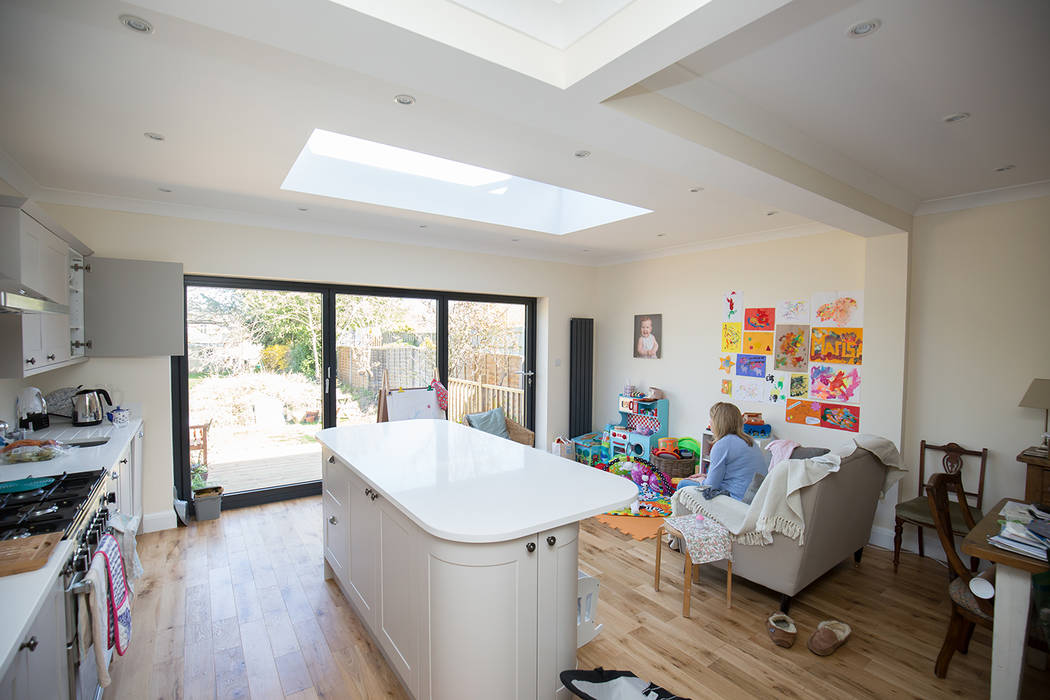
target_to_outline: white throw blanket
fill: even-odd
[[[838,471],[841,461],[859,448],[869,451],[886,467],[882,495],[903,476],[904,468],[901,464],[899,452],[891,442],[878,436],[861,434],[843,446],[824,455],[812,459],[783,461],[770,470],[750,505],[724,495],[708,500],[704,498],[699,487],[689,487],[677,490],[672,499],[672,512],[675,516],[697,511],[717,521],[729,530],[734,541],[749,545],[772,544],[774,533],[779,533],[803,544],[805,528],[800,490],[816,483],[829,474]]]

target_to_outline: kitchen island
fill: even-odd
[[[549,698],[570,696],[558,679],[559,672],[576,667],[578,547],[579,520],[632,503],[638,491],[631,481],[446,420],[416,420],[324,429],[317,436],[322,445],[325,575],[337,582],[409,693],[415,698]]]

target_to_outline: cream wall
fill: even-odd
[[[912,244],[904,440],[906,460],[917,466],[920,440],[941,444],[952,440],[969,448],[989,448],[984,504],[986,509],[1003,497],[1023,497],[1025,466],[1014,459],[1025,446],[1036,444],[1043,429],[1044,411],[1017,407],[1032,378],[1050,378],[1050,274],[1050,196],[916,218]],[[902,484],[903,498],[917,495],[917,474],[912,473]],[[976,472],[966,472],[967,488],[975,487]],[[906,543],[914,543],[914,528],[908,527]]]
[[[95,250],[98,256],[182,262],[186,273],[448,290],[539,297],[538,309],[536,426],[538,444],[549,444],[549,437],[567,430],[568,342],[569,317],[593,315],[592,292],[594,268],[338,237],[79,207],[43,205],[50,215]],[[94,359],[84,365],[39,376],[35,382],[44,389],[79,383],[109,385],[129,400],[141,404],[149,438],[145,444],[144,511],[148,514],[169,510],[172,479],[171,448],[170,372],[168,357],[128,359]],[[0,382],[0,406],[11,404],[18,387],[32,382]]]

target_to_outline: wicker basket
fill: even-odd
[[[662,455],[651,455],[651,461],[655,467],[669,478],[681,478],[689,476],[696,472],[697,458],[695,455],[689,458],[679,459]]]

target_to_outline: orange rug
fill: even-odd
[[[655,537],[658,529],[664,522],[663,517],[640,517],[602,514],[595,516],[596,520],[621,532],[630,536],[636,540],[641,541]]]

